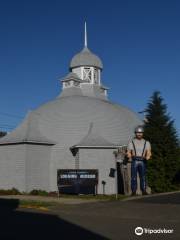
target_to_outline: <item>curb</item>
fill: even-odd
[[[122,201],[128,201],[142,199],[154,197],[163,196],[169,195],[177,193],[180,193],[180,190],[176,191],[170,192],[161,193],[151,194],[143,196],[142,195],[138,196],[134,196],[134,197],[129,196],[128,198],[122,199]]]

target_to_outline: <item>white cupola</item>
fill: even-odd
[[[87,36],[86,21],[85,24],[85,29],[84,46],[83,50],[79,53],[74,56],[71,61],[70,66],[70,71],[77,74],[80,79],[83,80],[84,83],[92,84],[101,85],[101,72],[103,68],[103,65],[101,59],[90,51],[87,46]]]
[[[109,88],[104,86],[101,81],[101,74],[103,67],[102,61],[101,60],[98,56],[91,52],[87,46],[87,34],[86,23],[85,21],[84,42],[84,48],[71,59],[69,70],[70,70],[69,74],[64,77],[61,81],[63,86],[63,92],[61,96],[77,95],[81,95],[94,97],[98,98],[107,99],[107,92]]]

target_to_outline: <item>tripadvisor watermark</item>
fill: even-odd
[[[172,234],[174,231],[174,229],[159,228],[155,229],[148,228],[136,227],[135,230],[135,234],[139,236],[143,234]]]

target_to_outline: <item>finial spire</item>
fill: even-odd
[[[84,40],[84,47],[87,47],[87,33],[86,20],[85,23],[85,30],[84,35],[85,33]]]

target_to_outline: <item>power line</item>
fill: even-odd
[[[17,115],[11,114],[3,112],[0,112],[0,115],[11,117],[16,118],[22,119],[24,117]]]
[[[6,131],[7,129],[12,130],[16,127],[15,126],[7,124],[1,124],[0,122],[0,131]]]
[[[6,129],[13,130],[15,128],[9,127],[1,127],[0,125],[0,132],[1,130],[5,131]]]
[[[0,127],[10,127],[14,128],[15,126],[7,124],[1,124],[0,122]]]

